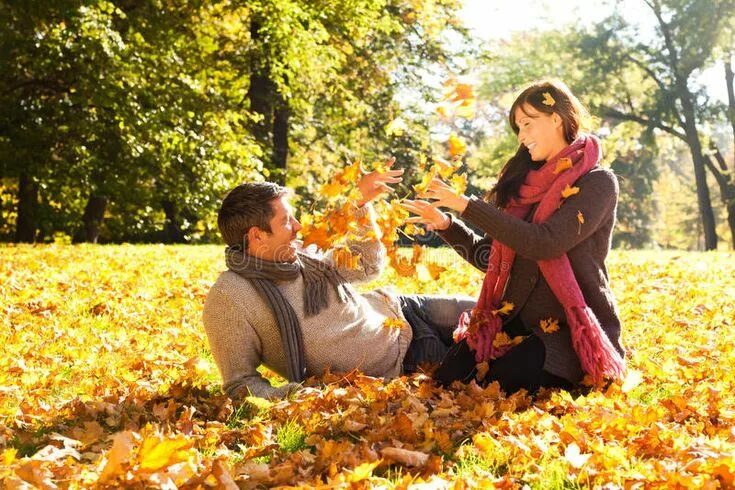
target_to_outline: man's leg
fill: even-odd
[[[444,357],[452,343],[452,334],[460,314],[466,309],[472,308],[475,303],[471,298],[453,297],[425,296],[412,295],[399,297],[404,316],[411,326],[413,333],[413,339],[404,361],[404,372],[414,372],[420,363],[439,363]]]
[[[463,311],[472,309],[476,304],[476,300],[470,297],[462,296],[409,295],[399,296],[403,308],[409,307],[414,314],[433,327],[443,342],[449,345],[452,343],[452,334],[457,326],[459,317]]]

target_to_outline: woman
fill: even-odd
[[[417,216],[408,219],[434,230],[464,258],[476,267],[487,272],[476,307],[462,315],[454,335],[456,343],[435,373],[435,378],[445,384],[457,379],[467,381],[473,377],[476,362],[489,361],[489,368],[484,381],[498,381],[503,391],[512,392],[522,388],[534,393],[541,387],[570,388],[581,383],[586,373],[596,382],[605,378],[621,379],[625,369],[620,338],[621,326],[604,261],[609,251],[618,195],[618,183],[613,173],[599,166],[601,154],[599,141],[593,136],[578,132],[587,112],[565,85],[557,81],[544,81],[527,87],[514,102],[509,115],[511,127],[517,135],[520,146],[501,171],[497,183],[487,196],[487,201],[459,194],[436,178],[422,197],[433,200],[405,201],[405,207]],[[461,222],[466,221],[486,233],[481,238]],[[461,221],[442,211],[438,207],[449,208],[459,213]]]

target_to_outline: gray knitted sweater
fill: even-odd
[[[340,302],[333,288],[329,288],[329,306],[316,315],[308,318],[304,317],[303,280],[300,275],[295,281],[276,283],[299,317],[303,334],[307,376],[320,374],[327,368],[340,373],[358,368],[367,375],[390,378],[400,375],[403,360],[412,338],[411,327],[389,328],[383,325],[387,318],[403,318],[398,300],[395,296],[381,290],[356,295],[356,304]],[[257,368],[261,363],[285,377],[286,361],[275,318],[269,308],[249,281],[229,270],[221,273],[207,296],[204,307],[203,320],[211,351],[222,377],[225,391],[233,400],[238,401],[249,392],[257,397],[276,398],[284,396],[299,385],[292,383],[276,388],[258,373]],[[352,251],[361,254],[361,270],[349,270],[336,266],[344,278],[353,283],[371,280],[380,274],[385,264],[385,250],[379,240],[371,239],[348,244]],[[378,234],[371,205],[361,208],[360,213],[369,213],[371,226],[365,226],[357,232],[365,235],[371,228]],[[334,265],[332,254],[328,252],[321,258]]]

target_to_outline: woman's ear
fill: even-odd
[[[554,112],[553,114],[552,112],[552,121],[555,127],[559,127],[563,126],[563,121],[561,117],[558,113]]]

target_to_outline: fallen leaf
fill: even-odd
[[[405,465],[415,467],[420,467],[425,465],[430,455],[422,452],[393,447],[388,447],[381,450],[381,454],[385,457]]]
[[[572,442],[566,447],[564,455],[567,460],[574,468],[578,469],[585,465],[591,456],[591,454],[584,454],[580,452],[580,448],[576,443]]]
[[[115,434],[113,440],[113,444],[107,455],[107,461],[100,475],[100,481],[103,482],[121,473],[122,469],[122,465],[128,462],[134,447],[133,434],[130,430]]]

